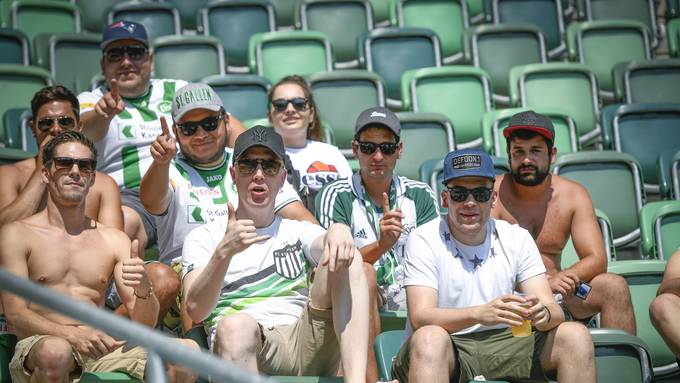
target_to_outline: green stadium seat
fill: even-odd
[[[484,2],[480,0],[466,0],[467,7],[468,11],[468,19],[470,24],[480,24],[486,22],[486,15],[485,13]]]
[[[481,25],[466,30],[464,39],[465,43],[465,55],[466,61],[477,67],[484,69],[490,75],[494,99],[498,103],[509,104],[508,76],[511,68],[516,66],[537,63],[545,63],[547,59],[544,38],[540,30],[534,26],[524,25]]]
[[[334,59],[330,41],[326,35],[320,32],[312,31],[280,31],[276,32],[257,33],[250,38],[249,45],[249,63],[251,72],[264,77],[275,83],[285,76],[296,74],[303,76],[322,71],[332,71]]]
[[[95,1],[89,0],[74,0],[80,11],[81,17],[82,28],[90,32],[97,33],[101,33],[106,25],[105,24],[109,11],[111,7],[122,2],[122,0],[99,0]]]
[[[603,211],[610,220],[614,239],[614,244],[617,249],[633,243],[639,239],[640,231],[639,226],[639,211],[644,203],[645,198],[640,167],[636,159],[629,154],[610,151],[566,153],[556,159],[553,168],[554,173],[578,182],[588,190],[592,199],[594,207]]]
[[[14,353],[14,350],[17,340],[16,336],[12,334],[8,333],[2,333],[0,336],[0,381],[5,382],[11,382],[11,379],[9,369],[9,363]],[[0,147],[0,161],[4,160],[2,153],[2,149],[5,149]],[[5,321],[4,316],[2,316],[3,323]]]
[[[373,8],[374,24],[375,27],[385,27],[390,25],[390,14],[391,0],[369,0]]]
[[[510,119],[514,114],[528,110],[525,108],[508,108],[510,109],[492,110],[484,115],[482,124],[483,140],[483,146],[484,150],[493,155],[500,157],[507,158],[506,144],[506,140],[503,135],[503,131],[507,126]],[[554,145],[557,149],[558,156],[564,153],[578,152],[579,148],[579,144],[574,121],[568,116],[558,111],[538,110],[537,112],[549,116],[552,120],[555,131],[555,138]]]
[[[29,65],[29,44],[25,34],[18,30],[6,28],[0,28],[0,50],[3,54],[0,57],[0,64],[16,64]]]
[[[362,111],[374,106],[385,106],[385,90],[381,79],[376,73],[360,70],[345,70],[332,72],[321,72],[313,74],[307,77],[307,81],[312,91],[319,115],[322,119],[328,121],[333,127],[337,146],[347,156],[352,156],[351,143],[354,136],[355,120]]]
[[[24,108],[30,105],[30,102],[35,92],[47,85],[52,85],[53,81],[49,73],[45,70],[41,68],[29,66],[6,64],[0,64],[0,89],[11,89],[11,92],[4,92],[0,93],[0,115],[2,115],[8,110],[14,108]],[[0,141],[4,142],[4,126],[0,130],[1,134]]]
[[[326,34],[330,39],[336,59],[335,68],[343,69],[360,67],[357,43],[357,39],[363,34],[373,29],[373,12],[370,3],[366,0],[305,0],[300,4],[298,16],[298,27],[303,30],[315,30]]]
[[[553,58],[558,57],[566,50],[564,20],[562,4],[568,2],[567,0],[495,0],[490,1],[492,9],[492,19],[494,23],[508,24],[531,25],[539,27],[545,37],[545,41],[548,52],[548,57]]]
[[[663,150],[661,152],[657,161],[657,170],[661,197],[667,199],[676,199],[680,200],[680,149]]]
[[[273,379],[278,382],[285,383],[342,383],[344,378],[340,377],[331,377],[309,376],[273,376]]]
[[[23,115],[21,122],[21,150],[28,153],[32,155],[38,155],[38,145],[36,141],[32,131],[28,123],[30,116],[28,115]]]
[[[9,164],[28,158],[33,157],[33,154],[24,151],[20,149],[0,147],[0,165]]]
[[[220,97],[227,111],[241,121],[249,120],[253,119],[266,118],[268,114],[268,99],[267,94],[272,84],[266,79],[255,75],[239,74],[241,75],[210,76],[202,79],[201,81],[211,86]]]
[[[37,64],[47,68],[57,84],[63,85],[77,94],[92,88],[90,82],[93,76],[101,72],[100,60],[103,55],[100,46],[101,38],[100,34],[80,33],[78,34],[42,34],[36,37]]]
[[[612,234],[611,223],[606,215],[598,209],[595,209],[596,218],[600,229],[608,262],[616,261],[616,253]],[[577,262],[578,262],[579,258],[573,243],[571,236],[570,237],[562,250],[560,261],[560,269],[565,270]]]
[[[626,20],[604,20],[600,21],[573,23],[567,29],[567,40],[569,56],[572,61],[576,61],[586,65],[593,70],[597,77],[601,95],[610,99],[614,99],[614,81],[612,77],[612,71],[617,63],[637,60],[645,60],[650,58],[651,54],[648,41],[648,31],[642,23]]]
[[[189,1],[185,0],[164,0],[164,1],[173,5],[179,11],[182,27],[185,29],[196,29],[200,32],[201,26],[197,22],[198,20],[199,10],[207,5],[211,0],[193,0]]]
[[[635,157],[642,167],[642,173],[646,191],[653,193],[659,193],[659,183],[656,166],[658,154],[665,150],[680,150],[680,104],[664,103],[662,104],[637,104],[623,105],[618,108],[612,122],[612,129],[613,147],[616,151],[628,153]]]
[[[283,27],[286,28],[290,28],[294,27],[295,23],[295,17],[296,11],[299,7],[302,1],[303,0],[272,0],[272,3],[275,9],[276,19],[276,24],[279,28]]]
[[[393,311],[389,310],[385,310],[383,311],[379,311],[380,320],[381,324],[381,332],[384,332],[394,330],[403,330],[405,327],[408,319],[406,310]]]
[[[177,35],[181,33],[180,15],[177,9],[173,6],[167,3],[149,2],[131,1],[117,4],[110,8],[108,15],[108,23],[110,24],[116,21],[131,21],[143,24],[147,32],[148,40],[152,42],[159,37],[171,35]]]
[[[431,29],[438,36],[441,46],[441,55],[445,64],[450,64],[461,60],[463,55],[462,37],[465,30],[469,25],[469,18],[466,0],[391,0],[390,16],[392,25],[404,28],[424,28]]]
[[[581,144],[590,141],[598,137],[600,133],[600,128],[597,120],[600,106],[596,76],[588,67],[582,64],[568,63],[549,63],[545,64],[532,64],[513,68],[510,72],[510,93],[512,105],[539,110],[546,109],[559,110],[574,119]]]
[[[680,59],[658,59],[656,60],[640,61],[623,64],[623,71],[622,76],[618,79],[621,83],[621,99],[629,104],[636,103],[665,103],[669,102],[680,103],[680,95],[677,91],[680,87]]]
[[[142,383],[127,374],[122,372],[87,372],[87,371],[82,374],[79,383],[98,383],[100,382],[105,383]]]
[[[276,25],[274,8],[269,0],[221,0],[211,2],[201,9],[200,14],[204,34],[218,38],[222,43],[227,60],[227,71],[235,73],[245,73],[249,72],[248,61],[248,46],[250,37],[257,33],[275,31]]]
[[[664,260],[668,260],[671,256],[680,246],[680,201],[674,200],[672,201],[663,201],[649,202],[642,207],[640,214],[641,245],[644,254],[652,258]]]
[[[666,15],[667,19],[671,19],[676,18],[680,15],[680,1],[678,0],[665,0],[666,6]]]
[[[676,18],[669,21],[666,26],[668,51],[670,56],[675,58],[679,56],[680,48],[679,50],[680,30],[680,18]]]
[[[635,383],[642,382],[651,382],[653,377],[650,353],[647,343],[642,339],[617,329],[589,329],[594,345],[597,382]]]
[[[631,295],[636,321],[636,327],[637,337],[641,338],[648,346],[654,371],[655,378],[677,371],[676,357],[665,343],[652,324],[649,315],[649,306],[654,298],[662,280],[666,262],[662,260],[631,260],[613,262],[609,264],[608,271],[622,276],[626,279]]]
[[[221,42],[214,37],[206,36],[172,35],[158,38],[152,43],[154,74],[154,78],[167,78],[182,79],[188,81],[196,81],[209,75],[224,75],[224,54]]]
[[[658,45],[658,39],[656,36],[658,29],[656,18],[655,4],[655,0],[580,0],[576,3],[583,8],[581,11],[587,21],[602,20],[627,20],[638,21],[645,25],[651,34],[650,39],[654,48]]]
[[[600,112],[600,119],[601,133],[600,131],[602,149],[607,150],[613,150],[613,120],[616,114],[619,107],[624,104],[609,104],[602,108]]]
[[[392,368],[392,362],[400,350],[404,335],[404,330],[393,330],[391,331],[385,331],[375,337],[374,347],[374,351],[376,355],[376,359],[380,381],[392,381],[392,376],[391,372]]]
[[[432,30],[420,28],[385,28],[372,30],[360,40],[360,58],[366,69],[376,73],[382,77],[387,90],[387,106],[395,108],[401,108],[401,82],[402,76],[407,70],[441,66],[441,51],[438,37]]]
[[[27,108],[15,108],[9,109],[3,114],[4,137],[4,146],[8,148],[21,149],[21,132],[22,118],[30,118],[31,111]]]
[[[430,113],[401,112],[397,114],[401,124],[401,140],[404,144],[403,151],[395,169],[396,174],[412,179],[418,179],[420,165],[425,161],[434,158],[443,159],[449,151],[455,150],[453,126],[445,115]]]
[[[333,128],[329,123],[322,119],[320,122],[321,126],[321,134],[320,141],[331,145],[335,145],[335,141]],[[272,126],[270,121],[266,118],[259,119],[247,120],[243,122],[243,123],[247,130],[257,125],[271,128]]]
[[[479,147],[482,142],[481,122],[484,114],[493,108],[489,75],[482,69],[470,66],[457,65],[434,68],[424,68],[412,70],[405,72],[401,79],[403,109],[418,112],[439,113],[447,116],[454,126],[456,146],[460,148]]]

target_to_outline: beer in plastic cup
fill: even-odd
[[[526,337],[532,335],[531,320],[526,319],[528,320],[523,320],[522,325],[518,326],[513,326],[511,327],[512,335],[515,337]],[[526,295],[527,294],[521,293],[517,293],[517,291],[514,295],[525,297]]]

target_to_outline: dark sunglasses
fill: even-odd
[[[181,131],[184,136],[191,136],[195,134],[200,126],[205,132],[211,132],[217,129],[220,121],[223,117],[222,113],[218,114],[218,115],[205,118],[199,121],[192,121],[181,124],[176,124],[177,128]]]
[[[392,143],[386,142],[378,144],[370,142],[363,142],[357,140],[358,145],[361,152],[368,155],[373,154],[379,147],[381,152],[385,155],[391,155],[395,153],[398,147],[398,143]]]
[[[296,97],[291,99],[277,99],[272,101],[271,103],[274,108],[277,112],[281,112],[285,110],[290,102],[297,111],[304,111],[307,107],[308,99],[300,97]]]
[[[127,46],[123,46],[111,48],[105,51],[104,55],[107,61],[112,62],[119,62],[123,60],[125,54],[133,61],[141,61],[145,59],[149,50],[145,46],[139,45],[129,45]]]
[[[487,202],[491,197],[493,190],[492,188],[485,187],[481,187],[470,189],[464,187],[458,186],[452,187],[446,187],[452,200],[456,202],[462,202],[466,200],[471,193],[473,197],[477,202]]]
[[[71,170],[74,164],[77,164],[80,172],[89,174],[95,171],[97,161],[94,159],[84,158],[80,159],[68,157],[56,157],[52,159],[57,170]]]
[[[74,118],[65,116],[59,116],[61,117],[52,118],[48,117],[42,118],[37,121],[37,126],[38,130],[43,131],[48,131],[52,127],[55,122],[63,129],[72,130],[75,128],[76,122]]]
[[[278,160],[256,159],[240,159],[236,162],[238,169],[239,173],[246,175],[254,174],[259,164],[262,168],[263,173],[268,176],[274,176],[279,173],[282,166],[282,162]]]

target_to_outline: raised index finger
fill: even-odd
[[[110,83],[110,92],[111,96],[114,100],[118,100],[119,96],[118,89],[117,81],[116,79],[112,79]]]
[[[387,194],[388,193],[383,192],[382,195],[382,203],[383,213],[387,213],[390,209],[389,208],[389,198]]]
[[[166,120],[164,116],[162,116],[161,115],[160,120],[162,131],[162,135],[167,136],[169,136],[169,128]]]

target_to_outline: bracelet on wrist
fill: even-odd
[[[140,299],[147,299],[154,293],[153,286],[149,285],[148,292],[146,295],[140,295],[138,294],[136,289],[133,289],[134,296]]]

